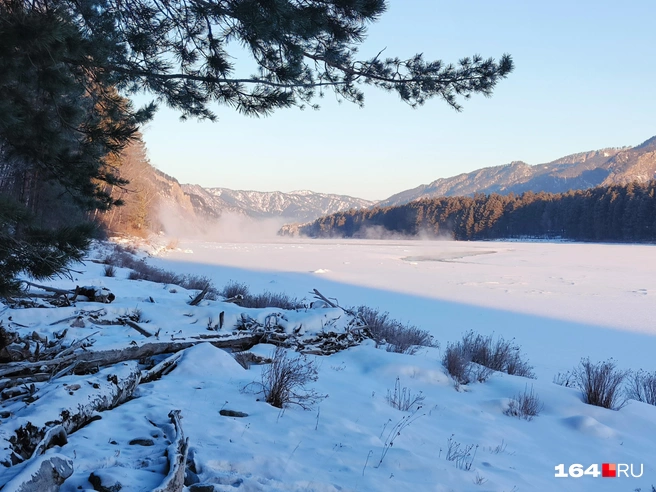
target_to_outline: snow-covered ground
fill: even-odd
[[[525,243],[430,241],[347,241],[283,240],[270,243],[181,243],[178,251],[169,254],[153,263],[178,271],[208,275],[220,286],[232,279],[250,284],[253,291],[268,290],[283,291],[303,298],[314,288],[338,299],[344,305],[366,304],[389,312],[395,317],[429,330],[444,344],[470,329],[486,334],[496,333],[508,338],[515,337],[536,367],[539,377],[549,379],[557,372],[572,366],[585,356],[595,359],[615,358],[621,366],[655,370],[656,361],[656,246],[529,242]]]
[[[225,243],[181,242],[179,250],[151,258],[148,262],[176,272],[207,275],[219,288],[231,280],[249,284],[251,292],[270,290],[308,298],[314,288],[348,306],[364,304],[390,312],[393,317],[431,331],[442,348],[424,348],[415,355],[389,353],[370,342],[327,357],[317,357],[318,381],[311,387],[328,397],[309,411],[292,406],[282,411],[263,402],[248,384],[259,380],[263,365],[244,369],[226,352],[206,343],[187,350],[176,368],[162,379],[139,386],[136,397],[70,436],[68,444],[48,450],[73,460],[75,472],[63,485],[61,491],[90,490],[89,473],[120,481],[124,491],[152,490],[165,474],[164,450],[171,430],[167,413],[178,408],[200,479],[221,491],[635,491],[649,492],[656,483],[656,407],[632,401],[618,412],[583,404],[578,391],[551,383],[554,374],[572,369],[583,356],[597,361],[613,357],[620,368],[656,371],[656,248],[652,246],[539,243],[392,241],[282,241],[267,243]],[[235,323],[243,309],[216,301],[205,301],[198,307],[187,306],[188,294],[182,289],[126,279],[128,271],[119,269],[116,279],[103,277],[101,264],[87,263],[77,283],[106,286],[118,295],[105,317],[117,316],[138,308],[150,323],[141,325],[166,337],[206,333],[206,321],[225,310],[227,327]],[[515,339],[535,368],[536,380],[496,373],[491,379],[456,391],[440,362],[444,346],[469,330]],[[74,312],[75,308],[6,310],[0,316],[45,335],[66,326],[49,324]],[[640,478],[555,478],[555,466],[604,464],[631,464]],[[529,385],[545,404],[541,414],[530,422],[503,415],[509,400]],[[95,337],[95,350],[146,340],[130,327],[106,326]],[[385,398],[397,379],[414,394],[423,392],[422,408],[405,413],[390,406]],[[308,331],[339,315],[339,310],[306,310],[288,315],[290,324],[303,324]],[[450,439],[475,451],[470,471],[446,459]],[[70,340],[98,331],[98,326],[70,328]],[[220,416],[222,408],[248,413],[246,418]],[[70,390],[76,382],[73,375],[54,383]],[[251,350],[267,357],[274,347],[260,344]],[[151,439],[153,446],[129,445],[133,439]],[[260,318],[273,310],[253,310],[252,315]],[[11,416],[1,425],[13,426]],[[70,286],[64,279],[52,284]]]

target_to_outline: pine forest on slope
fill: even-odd
[[[321,237],[389,238],[401,235],[452,238],[458,240],[478,240],[534,237],[589,241],[656,242],[656,179],[646,183],[630,183],[626,185],[602,186],[586,190],[573,190],[559,194],[526,192],[520,195],[477,194],[473,197],[454,197],[428,198],[397,206],[339,213],[320,218],[309,224],[284,226],[278,234]]]

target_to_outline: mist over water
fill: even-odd
[[[221,243],[221,242],[232,243],[265,242],[280,241],[282,238],[276,234],[283,225],[294,221],[293,218],[278,217],[268,218],[256,218],[233,212],[224,212],[218,219],[204,219],[196,216],[192,216],[172,207],[163,206],[160,210],[159,219],[167,236],[181,240],[187,239]]]
[[[421,229],[416,235],[403,234],[398,232],[390,231],[379,225],[362,227],[358,232],[358,239],[375,240],[413,240],[436,241],[454,241],[453,234],[450,232],[441,232],[437,234],[426,228]]]

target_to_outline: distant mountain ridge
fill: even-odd
[[[469,196],[479,193],[519,194],[526,191],[559,193],[573,190],[618,184],[623,185],[633,181],[645,182],[656,178],[656,136],[635,147],[611,148],[568,155],[546,164],[530,165],[521,161],[515,161],[505,165],[482,168],[475,171],[437,180],[396,194],[382,201],[378,202],[343,195],[318,193],[307,190],[300,190],[287,193],[234,190],[218,187],[206,188],[199,185],[181,184],[174,178],[154,168],[149,172],[144,172],[144,178],[150,182],[158,197],[158,201],[165,211],[163,218],[174,218],[178,223],[191,225],[208,219],[215,220],[227,213],[249,218],[282,218],[290,222],[301,223],[310,222],[320,217],[347,210],[400,205],[419,199],[443,196]],[[212,226],[205,224],[204,228]]]
[[[301,221],[308,221],[313,220],[321,216],[354,208],[366,208],[372,206],[375,202],[343,195],[318,193],[307,190],[302,190],[285,193],[277,191],[271,192],[265,192],[241,190],[233,190],[225,188],[205,188],[201,186],[185,184],[181,188],[196,206],[204,210],[208,208],[218,215],[225,212],[239,213],[255,218],[262,218],[281,217]]]
[[[509,164],[485,168],[448,178],[441,178],[429,183],[396,194],[376,204],[380,207],[384,207],[404,204],[418,199],[445,196],[465,196],[481,193],[518,194],[526,191],[559,193],[572,190],[617,184],[626,184],[632,181],[645,182],[656,178],[656,136],[635,147],[610,148],[569,155],[546,164],[530,165],[521,161],[515,161]]]

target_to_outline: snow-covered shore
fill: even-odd
[[[260,381],[261,365],[243,369],[229,353],[205,343],[186,350],[176,368],[161,379],[138,386],[135,397],[68,437],[68,444],[46,451],[72,459],[75,472],[63,484],[61,491],[91,490],[90,473],[122,483],[122,490],[153,490],[167,469],[164,452],[171,438],[170,410],[179,409],[198,478],[218,490],[269,491],[405,490],[452,491],[650,490],[656,479],[653,460],[656,438],[656,407],[632,401],[618,412],[584,404],[577,390],[552,384],[554,374],[572,369],[582,356],[601,361],[613,356],[621,368],[655,371],[656,265],[653,246],[522,243],[467,243],[407,241],[282,241],[271,243],[180,243],[180,249],[147,260],[154,265],[179,272],[209,276],[219,288],[231,280],[247,283],[254,293],[265,289],[304,297],[315,287],[344,306],[367,304],[431,332],[442,347],[423,348],[415,355],[391,353],[368,342],[327,357],[317,357],[319,379],[311,388],[328,397],[308,411],[293,406],[282,411],[265,403],[248,383]],[[217,301],[204,301],[194,308],[187,304],[190,293],[174,286],[127,280],[128,270],[118,269],[116,278],[103,277],[101,265],[88,261],[76,282],[107,287],[118,295],[113,304],[95,306],[116,317],[139,309],[146,328],[168,338],[207,333],[207,320],[225,311],[225,327],[233,326],[245,309]],[[515,339],[536,369],[537,380],[496,373],[489,381],[455,390],[440,361],[446,344],[469,330]],[[5,310],[0,316],[5,325],[44,336],[67,326],[49,324],[70,315],[76,308]],[[644,465],[641,478],[555,478],[555,465],[614,463]],[[529,385],[545,405],[539,416],[529,422],[504,415],[510,400]],[[128,326],[105,326],[94,337],[94,350],[144,343],[145,337]],[[386,396],[397,380],[412,393],[424,396],[422,407],[405,413],[389,406]],[[308,310],[290,313],[290,323],[312,327],[340,315],[335,310]],[[475,451],[469,471],[446,459],[450,440]],[[97,326],[68,327],[71,342],[98,330]],[[244,419],[219,415],[223,408],[248,413]],[[251,351],[269,357],[274,346],[259,344]],[[54,384],[73,388],[77,376],[65,376]],[[248,311],[255,317],[270,314],[272,309]],[[396,435],[389,432],[405,420],[410,422]],[[64,279],[51,282],[63,288],[71,284]],[[0,470],[0,484],[12,469]],[[82,390],[73,390],[70,399],[77,399]],[[129,444],[137,439],[153,445]],[[12,406],[12,414],[26,411]],[[11,425],[11,415],[1,425]]]

